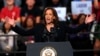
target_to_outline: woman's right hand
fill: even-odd
[[[8,23],[14,27],[15,27],[16,24],[14,19],[10,19],[10,17],[7,21]]]

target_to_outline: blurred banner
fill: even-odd
[[[72,0],[75,1],[83,1],[81,0]],[[84,0],[87,1],[94,1],[92,0]]]
[[[71,5],[72,14],[78,14],[82,13],[87,14],[91,14],[92,12],[92,1],[83,1],[85,2],[79,1],[73,1],[72,0]]]
[[[57,12],[59,19],[59,21],[66,21],[66,17],[67,9],[66,7],[54,7],[54,8]]]

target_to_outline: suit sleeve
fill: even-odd
[[[25,36],[35,35],[34,34],[34,30],[35,31],[33,28],[29,30],[25,30],[16,25],[16,26],[12,28],[13,30],[14,31],[20,35]]]

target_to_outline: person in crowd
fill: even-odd
[[[78,24],[80,25],[84,23],[85,21],[86,15],[84,14],[80,14],[79,16],[79,20]]]
[[[36,1],[34,0],[26,0],[26,6],[22,7],[21,12],[21,22],[23,23],[26,18],[28,15],[32,15],[36,21],[36,23],[40,23],[41,19],[41,10],[37,7],[35,5]]]
[[[94,34],[95,35],[95,39],[94,48],[95,52],[94,50],[94,56],[99,56],[100,54],[99,55],[100,47],[100,33],[99,35],[100,29],[100,23],[98,23],[95,28],[95,32],[99,32]]]
[[[100,19],[100,9],[99,8],[100,4],[100,0],[94,0],[93,7],[93,11],[92,9],[93,12],[96,16],[96,21],[100,22],[98,21],[100,21],[99,17]]]
[[[0,15],[1,15],[0,19],[1,17],[1,22],[5,22],[8,18],[13,19],[17,20],[16,21],[16,22],[20,22],[20,8],[16,6],[14,6],[14,0],[6,0],[6,4],[8,4],[1,10],[1,14]]]
[[[0,36],[0,42],[1,50],[4,51],[9,52],[13,51],[14,45],[14,36],[5,36],[8,35],[17,35],[17,33],[15,33],[12,29],[11,31],[12,26],[8,23],[4,23],[3,26],[3,27],[0,31],[0,35],[6,35],[4,36]],[[16,44],[16,46],[17,46],[17,45]]]
[[[78,45],[74,45],[79,43],[78,42],[78,40],[80,44],[81,43],[83,36],[81,36],[82,34],[78,34],[81,32],[82,33],[83,30],[84,32],[84,29],[86,30],[87,28],[86,27],[84,28],[82,29],[81,30],[81,31],[76,32],[78,33],[71,33],[73,34],[69,33],[69,39],[72,44],[74,49],[80,48],[79,47]],[[83,14],[78,15],[80,16],[72,15],[71,18],[71,22],[69,23],[69,27],[74,28],[76,28],[85,22],[85,20],[86,16]],[[88,26],[88,25],[87,24],[87,26]],[[85,34],[85,36],[86,36],[86,35]],[[81,39],[81,37],[82,37],[82,38]],[[85,38],[85,37],[84,36],[84,38]],[[76,43],[76,42],[77,42],[78,43]]]
[[[29,30],[35,27],[35,21],[32,16],[28,16],[26,20],[25,19],[24,28],[27,30]],[[28,36],[30,37],[26,37],[26,39],[24,43],[26,44],[30,43],[34,43],[35,42],[34,37],[35,36]],[[28,39],[27,40],[27,38],[28,38]]]
[[[44,7],[64,7],[64,5],[63,0],[48,0],[50,1],[46,1],[46,6]]]
[[[95,28],[95,32],[99,32],[100,30],[100,0],[94,0],[94,3],[93,10],[94,8],[93,13],[97,14],[96,15],[96,18],[97,24]],[[100,34],[98,33],[99,34],[95,34],[94,33],[95,37],[94,50],[96,50],[100,49]],[[94,56],[99,56],[98,53],[98,51],[94,51]]]
[[[4,4],[3,0],[0,0],[0,12],[1,10],[4,6]]]
[[[21,6],[21,0],[15,0],[14,5],[17,6]],[[4,6],[6,6],[7,5],[6,0],[3,0]]]
[[[91,0],[72,0],[75,1],[93,1]]]
[[[75,29],[74,27],[74,29],[64,25],[66,23],[62,23],[58,22],[58,16],[56,11],[52,8],[46,8],[44,11],[43,17],[44,19],[44,23],[42,24],[37,25],[36,27],[26,31],[23,29],[22,29],[15,24],[13,19],[9,19],[8,22],[10,24],[14,27],[12,28],[13,30],[21,35],[29,35],[27,36],[32,35],[36,36],[35,37],[35,42],[62,42],[66,41],[66,37],[64,36],[66,36],[66,32],[71,33],[77,33],[75,32],[79,31],[84,27],[86,26],[82,26],[84,25],[78,27],[78,29]],[[86,17],[85,22],[87,24],[94,20],[92,14],[91,16],[87,17],[89,16]]]
[[[20,46],[19,50],[22,50],[20,51],[25,50],[26,50],[26,45],[32,43],[34,43],[35,42],[34,37],[33,35],[29,36],[20,36],[18,41],[19,43],[19,48]],[[33,16],[27,16],[25,21],[23,27],[25,30],[29,30],[35,27],[35,19],[34,21]]]
[[[86,24],[88,25],[82,29],[81,30],[76,32],[77,33],[67,33],[68,39],[70,42],[73,48],[73,49],[78,50],[88,49],[92,49],[93,46],[92,45],[90,39],[89,34],[85,32],[89,32],[89,27],[91,23],[88,23],[90,24]],[[80,14],[78,15],[72,15],[70,16],[70,20],[69,27],[74,28],[72,29],[76,28],[79,29],[77,28],[85,22],[86,15],[84,14]],[[92,56],[93,54],[93,52],[85,52],[79,53],[75,52],[75,56],[81,56],[79,55],[84,56]],[[83,24],[83,26],[84,26],[84,25]],[[81,55],[82,54],[84,55]],[[85,55],[86,54],[88,55]]]

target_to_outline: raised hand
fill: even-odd
[[[92,22],[93,20],[94,22],[95,17],[92,13],[89,17],[88,14],[85,20],[86,25],[87,24]]]

